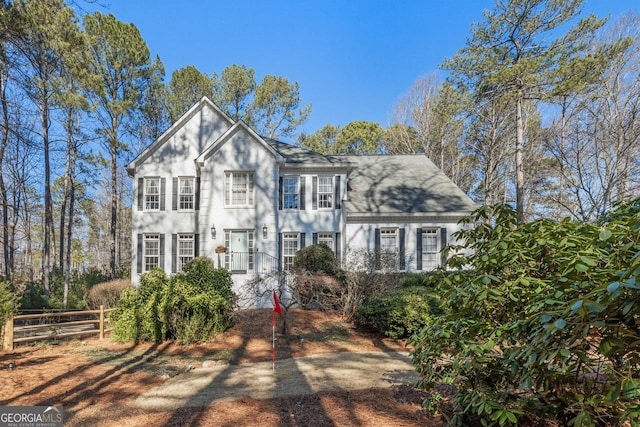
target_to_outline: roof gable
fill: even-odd
[[[199,134],[203,148],[209,141],[211,134],[218,133],[223,133],[233,126],[234,122],[214,103],[206,97],[204,97],[195,104],[186,112],[168,129],[155,141],[148,146],[133,160],[128,164],[126,168],[129,175],[133,175],[137,167],[151,156],[157,150],[177,133],[186,127],[185,126],[199,114],[203,117],[205,108],[216,118],[215,125],[216,129],[203,129],[204,123],[201,119]]]
[[[196,163],[201,164],[225,143],[231,139],[238,132],[242,131],[249,135],[253,139],[264,149],[268,152],[278,161],[283,161],[284,159],[280,153],[274,149],[271,145],[266,143],[264,139],[258,135],[248,126],[242,121],[238,121],[232,126],[219,138],[208,145],[200,154],[196,159]]]

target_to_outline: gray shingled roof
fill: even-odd
[[[269,144],[285,158],[287,164],[305,164],[335,166],[349,166],[349,160],[344,156],[339,156],[325,155],[297,146],[278,141],[270,138],[262,137],[264,141],[265,141]]]
[[[377,156],[342,156],[354,164],[355,168],[349,175],[348,186],[348,201],[344,202],[348,215],[386,214],[390,215],[443,214],[463,213],[472,211],[477,207],[473,201],[438,168],[424,155],[398,155],[390,156],[381,155]]]

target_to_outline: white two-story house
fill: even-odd
[[[443,262],[440,249],[452,239],[452,233],[459,229],[458,221],[475,209],[475,204],[424,155],[372,156],[328,156],[259,136],[242,121],[234,122],[207,98],[203,98],[180,118],[177,122],[126,167],[134,181],[132,282],[138,285],[141,274],[159,266],[169,274],[181,271],[184,264],[194,257],[206,256],[233,273],[235,291],[240,292],[246,282],[274,271],[288,271],[298,249],[316,243],[325,243],[343,264],[350,252],[364,250],[374,253],[393,253],[398,260],[397,270],[417,272],[433,269]]]

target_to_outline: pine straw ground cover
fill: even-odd
[[[192,367],[200,367],[204,361],[235,364],[271,361],[271,310],[244,310],[237,312],[234,327],[210,343],[182,347],[171,342],[159,344],[118,344],[105,340],[74,341],[17,348],[12,352],[0,353],[0,405],[60,405],[64,406],[65,426],[232,426],[244,425],[275,426],[287,425],[294,426],[442,426],[444,420],[430,414],[420,406],[427,394],[407,384],[385,388],[320,393],[263,400],[244,398],[233,401],[211,403],[205,406],[163,411],[144,410],[133,403],[139,395]],[[404,342],[380,339],[356,330],[337,315],[315,311],[291,310],[289,314],[290,333],[288,339],[278,333],[277,359],[300,357],[323,353],[375,351],[407,351]],[[9,364],[14,364],[14,369],[9,371]]]

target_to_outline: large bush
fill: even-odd
[[[142,275],[140,285],[137,289],[125,290],[115,311],[111,313],[110,319],[114,328],[113,339],[120,341],[150,341],[159,342],[167,338],[177,339],[182,344],[205,341],[214,335],[227,329],[231,323],[233,296],[231,289],[232,282],[230,274],[225,269],[215,269],[211,260],[200,256],[186,264],[183,273],[167,277],[162,269],[156,269]]]
[[[453,257],[450,265],[461,269],[443,277],[437,289],[446,305],[444,314],[414,337],[413,361],[422,377],[420,385],[427,388],[442,382],[456,382],[457,388],[454,423],[467,426],[479,419],[484,424],[515,424],[530,411],[558,420],[563,425],[580,426],[638,424],[640,417],[640,281],[640,202],[636,200],[621,207],[597,224],[585,224],[566,219],[559,222],[543,220],[519,225],[514,211],[506,206],[480,208],[470,220],[477,226],[457,234],[474,252],[470,255]]]
[[[99,309],[101,305],[105,308],[112,308],[116,307],[120,299],[122,292],[127,288],[131,288],[131,284],[129,280],[120,279],[97,284],[91,287],[84,297],[87,308],[92,310]]]
[[[369,299],[357,308],[355,319],[356,325],[394,339],[407,338],[420,330],[431,322],[433,316],[441,313],[438,300],[429,289],[423,286],[413,286],[396,290],[384,295]]]
[[[340,269],[339,264],[332,250],[326,244],[314,244],[301,249],[296,254],[294,260],[294,268],[302,270],[308,273],[317,273],[335,276]]]
[[[297,277],[291,293],[297,304],[303,307],[310,307],[324,310],[341,311],[344,306],[345,288],[344,284],[345,274],[331,249],[326,244],[314,244],[298,251],[294,259],[294,266],[293,271]]]
[[[228,328],[231,323],[233,294],[231,290],[232,282],[230,274],[226,269],[214,269],[212,260],[201,257],[193,260],[185,266],[183,274],[173,276],[168,288],[162,297],[161,310],[161,316],[170,335],[182,343],[205,341]]]

